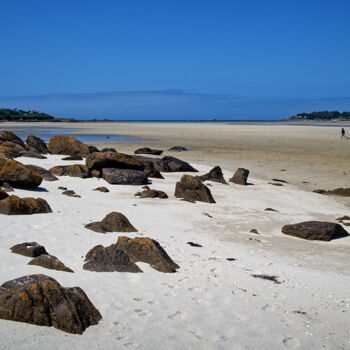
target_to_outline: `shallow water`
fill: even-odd
[[[126,135],[116,134],[95,134],[91,133],[83,134],[76,132],[84,129],[71,128],[67,128],[55,126],[54,127],[48,126],[18,126],[1,125],[0,129],[9,130],[13,132],[22,139],[25,140],[29,134],[33,134],[47,142],[49,141],[52,136],[59,135],[65,135],[77,138],[79,140],[84,143],[103,142],[122,142],[120,141],[129,142],[139,142],[143,140],[133,138]]]

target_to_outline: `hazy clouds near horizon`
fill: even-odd
[[[15,108],[27,110],[35,109],[59,117],[72,117],[79,119],[104,118],[126,120],[210,120],[214,118],[218,120],[234,120],[257,119],[269,120],[286,118],[301,112],[328,110],[350,111],[350,98],[275,98],[257,98],[223,95],[192,93],[176,90],[167,90],[165,91],[113,92],[103,93],[61,94],[50,94],[34,96],[0,97],[0,108]]]

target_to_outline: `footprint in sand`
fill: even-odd
[[[214,333],[204,332],[202,332],[198,330],[196,331],[191,331],[189,332],[197,338],[201,340],[203,340],[209,342],[215,342],[219,340],[219,336]]]
[[[124,347],[133,349],[139,346],[138,345],[138,344],[130,342],[123,344]]]
[[[150,310],[136,309],[133,311],[138,314],[138,316],[142,317],[149,316],[152,314],[148,311]]]
[[[180,311],[176,311],[175,313],[168,316],[169,319],[174,320],[179,320],[183,319],[183,316],[181,312]]]
[[[190,291],[193,292],[201,292],[204,290],[202,288],[198,287],[192,287],[187,289]]]
[[[204,306],[209,306],[211,305],[210,302],[206,301],[207,300],[193,298],[191,299],[199,305]]]
[[[283,340],[283,344],[288,348],[296,348],[300,347],[301,343],[300,343],[299,339],[290,337],[285,337]]]
[[[169,297],[175,297],[180,293],[178,293],[171,291],[169,292],[164,293],[164,296]]]

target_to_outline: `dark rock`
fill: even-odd
[[[110,192],[106,187],[102,186],[103,187],[98,187],[93,190],[103,192],[105,193]]]
[[[24,142],[16,135],[10,131],[4,130],[0,130],[0,141],[6,142],[7,141],[11,142],[15,144],[17,144],[24,148],[25,146]]]
[[[72,164],[74,165],[62,166],[56,166],[50,169],[51,173],[57,176],[66,176],[83,178],[87,178],[91,177],[91,174],[89,169],[86,165],[80,164]]]
[[[287,181],[279,179],[274,178],[273,180],[272,178],[272,181],[284,183],[289,183]]]
[[[27,145],[28,145],[39,151],[39,152],[43,154],[47,154],[48,153],[48,149],[46,143],[41,139],[32,134],[31,134],[27,137],[26,141]]]
[[[275,186],[280,186],[278,187],[285,186],[281,183],[279,183],[269,182],[267,183]]]
[[[26,243],[17,244],[10,248],[11,252],[14,253],[29,257],[33,257],[31,258],[37,257],[43,254],[48,254],[44,246],[40,245],[36,242],[24,242]]]
[[[137,154],[146,154],[159,155],[163,153],[163,151],[161,150],[152,150],[151,148],[145,147],[146,148],[141,148],[136,150],[134,153]]]
[[[56,135],[51,138],[48,147],[50,153],[54,154],[65,155],[76,156],[87,157],[90,153],[89,148],[87,145],[72,137],[61,135]]]
[[[74,271],[64,265],[57,257],[47,254],[41,254],[33,259],[27,264],[30,265],[35,265],[50,269],[61,271],[70,272],[74,272]]]
[[[103,175],[102,174],[101,171],[95,169],[90,171],[92,177],[99,178]]]
[[[67,187],[60,186],[59,188],[58,186],[58,189],[63,190],[67,190]]]
[[[158,271],[163,272],[175,272],[179,267],[168,255],[158,242],[152,239],[148,238],[142,238],[138,237],[133,239],[125,236],[119,236],[117,243],[117,248],[121,249],[130,259],[134,263],[138,262],[142,262],[150,264],[150,266]]]
[[[142,171],[137,170],[123,169],[108,168],[104,168],[102,171],[102,176],[104,180],[111,184],[128,185],[142,185],[147,183],[148,179],[146,173]]]
[[[117,150],[114,148],[103,148],[100,152],[104,153],[105,152],[112,152],[117,153]]]
[[[251,233],[257,234],[261,234],[254,228],[249,231]]]
[[[168,198],[167,194],[165,192],[151,189],[146,189],[139,193],[140,198],[160,198],[164,199]],[[135,196],[137,195],[136,193]]]
[[[224,184],[227,184],[226,180],[224,178],[221,168],[218,166],[217,166],[212,169],[207,174],[200,176],[199,177],[201,181],[212,181]]]
[[[0,183],[7,182],[14,187],[29,188],[33,189],[38,187],[42,181],[42,177],[35,171],[16,161],[10,159],[6,160],[4,159],[0,159]]]
[[[157,159],[154,159],[153,164],[155,169],[161,172],[199,172],[188,163],[177,158],[169,156],[164,156],[161,160]]]
[[[149,178],[155,178],[164,179],[164,178],[160,172],[160,171],[153,169],[149,169],[144,171]]]
[[[113,244],[107,247],[104,247],[101,245],[96,246],[87,253],[85,257],[85,264],[83,265],[83,269],[92,271],[101,272],[132,272],[134,273],[142,271],[135,263],[131,262],[129,258],[123,251],[118,248],[117,244]]]
[[[64,195],[69,196],[77,198],[81,198],[82,197],[74,192],[76,191],[70,190],[65,190],[65,191],[61,193]]]
[[[159,161],[162,159],[160,158],[154,158],[142,156],[136,155],[134,157],[139,160],[144,164],[144,171],[147,172],[145,171],[155,170],[154,167],[154,163],[155,161]]]
[[[65,157],[60,160],[73,161],[82,160],[84,159],[80,156],[67,156],[69,157]]]
[[[147,185],[141,187],[143,188],[141,189],[150,190],[150,187]]]
[[[12,186],[8,183],[7,182],[3,182],[1,186],[1,190],[5,191],[6,192],[13,192],[14,190]]]
[[[78,287],[68,288],[64,288],[54,279],[44,274],[26,276],[6,282],[0,288],[0,318],[2,319],[28,323],[43,326],[52,326],[63,331],[76,334],[82,334],[89,325],[96,325],[102,318],[99,312],[93,305],[82,289]]]
[[[111,212],[100,222],[93,222],[84,226],[93,231],[101,233],[112,232],[137,232],[137,230],[129,221],[123,214],[116,212]]]
[[[1,190],[0,191],[0,201],[4,199],[9,197],[9,196],[5,191]]]
[[[93,153],[89,155],[86,159],[86,165],[91,169],[95,169],[100,170],[104,168],[132,169],[135,170],[144,170],[144,164],[140,160],[135,157],[121,153],[107,152],[96,152],[98,153]]]
[[[27,215],[43,213],[51,213],[52,211],[49,205],[44,199],[40,198],[20,198],[14,195],[12,195],[0,201],[0,214],[9,215]]]
[[[232,182],[241,185],[246,185],[247,183],[247,179],[249,174],[249,170],[242,168],[238,168],[231,179],[229,179],[229,182]]]
[[[309,240],[316,240],[329,241],[333,239],[338,238],[345,237],[349,235],[347,231],[339,224],[335,223],[318,221],[307,221],[296,224],[283,226],[282,231],[284,234],[293,236]]]
[[[201,247],[203,246],[197,243],[191,242],[187,242],[187,244],[193,247]]]
[[[263,279],[266,280],[274,282],[276,284],[281,284],[281,282],[277,280],[278,276],[273,275],[259,274],[252,274],[251,276],[255,278]]]
[[[346,215],[341,217],[340,217],[336,219],[337,221],[341,222],[345,220],[348,220],[346,221],[350,220],[350,217]]]
[[[176,183],[175,196],[190,201],[201,201],[211,203],[215,203],[215,201],[211,194],[209,188],[203,184],[199,178],[189,175],[183,175],[180,181]]]
[[[350,188],[336,188],[338,189],[330,190],[321,190],[323,189],[318,190],[314,190],[313,192],[321,194],[329,195],[340,196],[346,197],[350,197]]]
[[[277,212],[279,211],[272,208],[266,208],[264,210],[266,211]]]
[[[28,168],[32,169],[38,173],[42,178],[43,180],[48,181],[57,181],[58,179],[57,177],[53,175],[50,171],[43,168],[39,166],[33,165],[24,165]]]
[[[100,152],[97,147],[96,147],[92,145],[88,145],[89,151],[90,153],[99,152]]]
[[[168,151],[177,152],[187,151],[187,148],[180,146],[175,146],[171,147]]]
[[[21,157],[33,158],[40,159],[46,159],[48,158],[38,153],[34,152],[29,152],[25,151],[20,153]]]
[[[16,158],[20,156],[20,153],[16,150],[13,148],[1,145],[0,146],[0,158],[10,158],[8,159]]]

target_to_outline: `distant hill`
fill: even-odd
[[[350,120],[350,112],[345,112],[341,113],[337,111],[319,111],[321,112],[304,113],[300,113],[296,115],[289,118],[287,119],[290,120]]]
[[[32,110],[31,111],[27,111],[14,109],[0,109],[0,121],[54,121],[56,118],[50,115]]]

